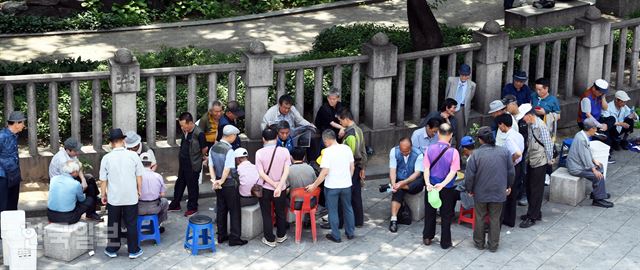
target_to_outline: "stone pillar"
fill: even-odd
[[[387,35],[383,33],[376,33],[371,40],[363,45],[363,53],[369,56],[369,61],[366,73],[365,90],[365,124],[373,130],[380,129],[385,129],[390,127],[392,84],[392,79],[397,73],[397,46],[390,44]]]
[[[268,108],[268,88],[272,86],[273,82],[273,56],[265,49],[265,45],[259,41],[251,42],[247,51],[243,52],[242,62],[246,65],[246,72],[244,77],[244,81],[246,86],[246,91],[245,102],[246,106],[245,119],[246,117],[245,125],[246,133],[249,138],[259,140],[261,137],[261,124],[263,116]]]
[[[137,121],[136,98],[137,93],[140,89],[140,66],[137,60],[129,50],[124,48],[120,48],[115,52],[114,57],[109,59],[109,64],[111,75],[110,82],[110,86],[112,93],[112,128],[121,128],[124,132],[132,130],[137,132]]]
[[[577,39],[576,58],[576,65],[574,81],[574,94],[579,96],[598,79],[602,78],[605,46],[609,44],[610,40],[611,22],[601,17],[601,13],[595,6],[590,6],[585,13],[585,17],[576,19],[575,26],[576,29],[583,29],[586,35]]]
[[[495,21],[487,21],[482,29],[473,33],[473,38],[475,42],[479,42],[483,45],[479,52],[475,53],[475,78],[472,80],[476,82],[476,87],[475,96],[473,100],[474,108],[482,114],[486,114],[489,110],[489,105],[491,101],[499,99],[501,94],[503,73],[503,64],[508,61],[509,38],[507,34],[501,30],[499,24]]]

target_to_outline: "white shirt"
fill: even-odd
[[[608,103],[608,109],[601,114],[606,117],[612,116],[616,119],[615,122],[624,122],[625,118],[632,114],[632,110],[626,105],[619,109],[616,107],[614,101],[612,101]],[[619,132],[623,131],[621,126],[616,126],[617,131]]]
[[[71,160],[76,160],[77,162],[78,158],[76,157],[70,157],[64,148],[62,148],[54,155],[50,163],[49,168],[49,177],[52,178],[55,176],[62,174],[61,168],[66,164],[65,163]]]
[[[335,143],[335,144],[323,150],[323,156],[320,167],[329,169],[329,172],[325,179],[324,186],[327,188],[338,189],[351,187],[352,183],[351,178],[352,177],[350,167],[354,160],[352,152],[349,146]]]
[[[514,165],[518,164],[522,159],[522,152],[523,154],[524,148],[524,139],[522,135],[514,130],[512,127],[508,132],[507,130],[506,137],[504,147],[508,149],[510,154],[512,155],[516,153],[516,152],[520,152],[521,153],[521,157],[515,160]]]

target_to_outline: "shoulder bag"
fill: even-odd
[[[262,184],[263,184],[264,184],[264,180],[263,180],[261,185],[257,183],[252,186],[251,191],[252,196],[256,197],[257,198],[262,198],[263,194],[263,188]],[[270,172],[273,162],[274,157],[277,150],[278,146],[275,146],[271,158],[268,169],[267,168],[266,174],[268,175]]]

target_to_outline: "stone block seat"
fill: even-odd
[[[531,28],[546,27],[561,26],[573,24],[576,18],[584,17],[586,11],[590,4],[588,1],[577,0],[561,2],[557,1],[554,8],[542,9],[536,8],[530,5],[505,10],[505,26],[511,28]]]
[[[69,262],[73,260],[89,250],[89,249],[93,249],[93,243],[89,235],[89,225],[84,222],[79,222],[70,225],[66,224],[51,223],[44,227],[44,256],[58,260]]]
[[[560,167],[552,173],[550,185],[550,194],[549,198],[550,202],[566,204],[574,206],[578,205],[583,200],[586,198],[587,186],[591,186],[589,181],[583,178],[571,175],[565,167]]]
[[[424,189],[419,193],[414,195],[412,194],[405,194],[405,201],[411,211],[413,221],[418,221],[424,218],[425,214],[425,191]],[[415,181],[422,180],[420,179],[419,179]]]
[[[261,234],[263,226],[262,221],[262,217],[259,204],[254,204],[256,205],[252,205],[241,207],[241,226],[242,224],[241,233],[241,238],[246,239],[252,239]],[[230,230],[230,218],[229,216],[227,221],[228,225],[228,230]]]

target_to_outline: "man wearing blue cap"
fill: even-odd
[[[449,77],[447,81],[445,96],[447,98],[452,98],[456,100],[458,104],[455,115],[456,123],[457,127],[455,127],[456,132],[455,136],[458,143],[467,132],[466,126],[467,126],[471,108],[471,104],[475,94],[476,84],[470,80],[471,72],[471,67],[466,64],[462,64],[459,69],[459,77]]]
[[[525,71],[517,71],[513,76],[513,83],[506,84],[502,91],[501,97],[504,98],[508,95],[512,95],[516,97],[517,103],[519,105],[526,103],[531,103],[531,98],[532,92],[530,88],[526,83],[528,78]]]
[[[15,111],[11,112],[7,120],[7,127],[0,131],[0,211],[11,210],[17,210],[17,206],[19,197],[19,191],[21,179],[21,174],[18,153],[18,145],[17,138],[19,133],[24,130],[26,118],[22,112]]]

